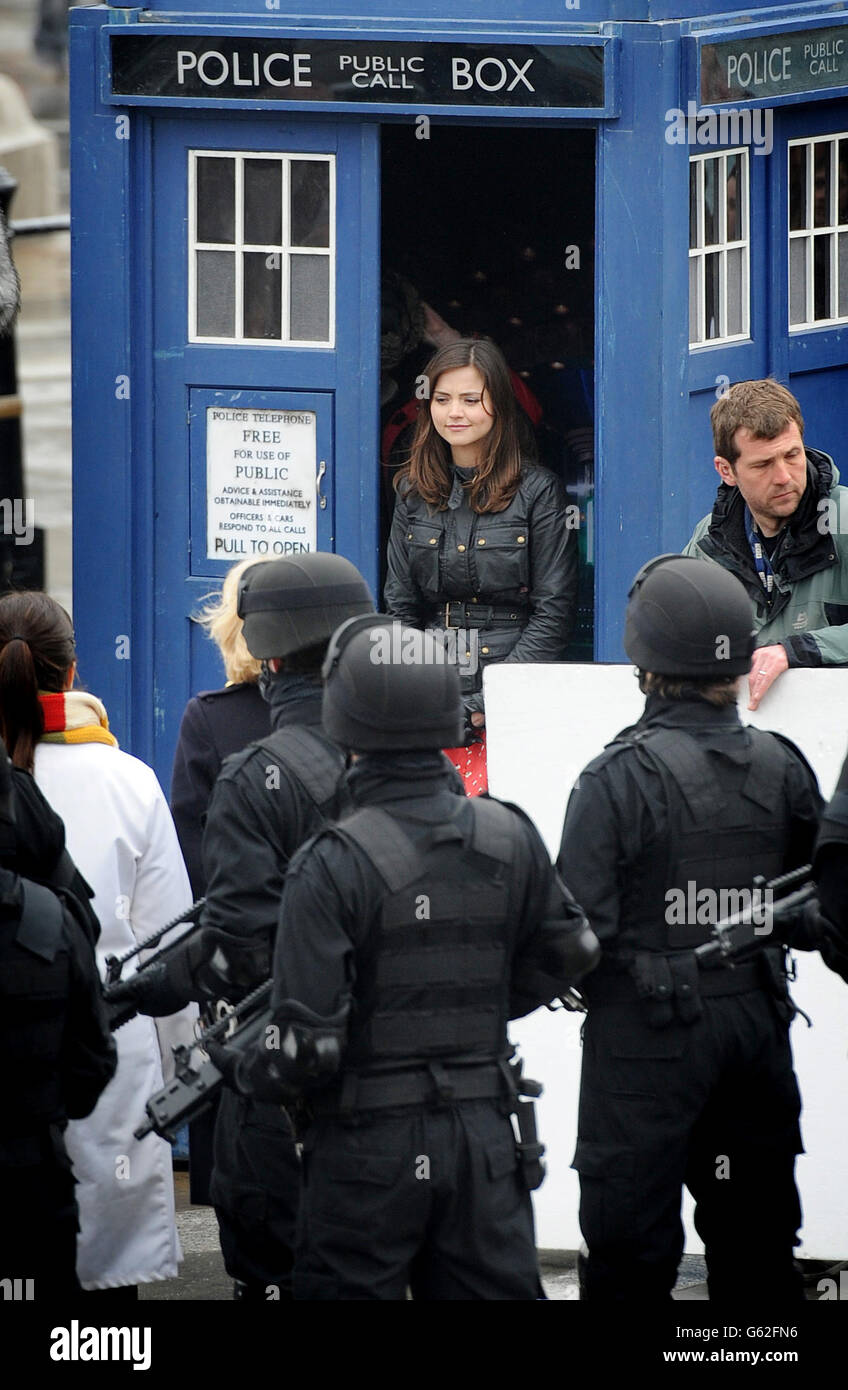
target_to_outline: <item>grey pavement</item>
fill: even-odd
[[[187,1172],[179,1170],[175,1172],[177,1220],[184,1256],[179,1278],[140,1286],[141,1301],[232,1301],[232,1283],[225,1271],[218,1241],[217,1226],[213,1208],[205,1206],[192,1206],[189,1201]],[[579,1298],[574,1252],[541,1251],[540,1258],[543,1286],[550,1301],[575,1301]],[[674,1298],[680,1301],[706,1300],[705,1265],[700,1257],[684,1256]]]

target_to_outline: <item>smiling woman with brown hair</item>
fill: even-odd
[[[396,506],[389,543],[385,601],[387,613],[414,627],[457,631],[463,696],[469,739],[485,740],[481,668],[496,662],[554,662],[563,659],[576,608],[577,552],[574,533],[568,528],[565,495],[553,473],[521,455],[517,408],[507,364],[496,345],[487,339],[462,339],[439,350],[425,368],[428,408],[419,413],[408,465],[398,474]],[[484,790],[485,777],[473,790]]]

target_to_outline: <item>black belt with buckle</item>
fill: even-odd
[[[504,1077],[498,1065],[493,1063],[464,1066],[452,1066],[434,1061],[431,1065],[398,1072],[380,1073],[362,1076],[352,1072],[343,1074],[340,1083],[309,1096],[309,1106],[314,1116],[342,1116],[355,1111],[438,1104],[451,1104],[465,1100],[492,1099],[505,1095]]]
[[[446,629],[486,627],[506,623],[517,623],[526,624],[529,616],[528,609],[518,604],[509,606],[480,604],[472,601],[448,601],[438,615]]]

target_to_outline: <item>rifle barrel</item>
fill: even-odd
[[[148,936],[122,955],[109,957],[106,962],[111,984],[120,981],[121,970],[124,964],[149,947],[157,944],[164,935],[183,922],[196,922],[206,902],[205,897],[197,900],[185,911]]]

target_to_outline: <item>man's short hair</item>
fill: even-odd
[[[803,439],[804,425],[798,402],[789,390],[773,379],[742,381],[733,385],[713,405],[710,415],[716,455],[734,464],[739,455],[739,449],[734,443],[734,436],[739,428],[747,428],[755,438],[769,440],[777,437],[794,421]]]
[[[655,694],[664,699],[675,701],[691,699],[694,694],[716,707],[723,708],[737,705],[740,677],[676,677],[639,670],[639,689],[646,695]]]

